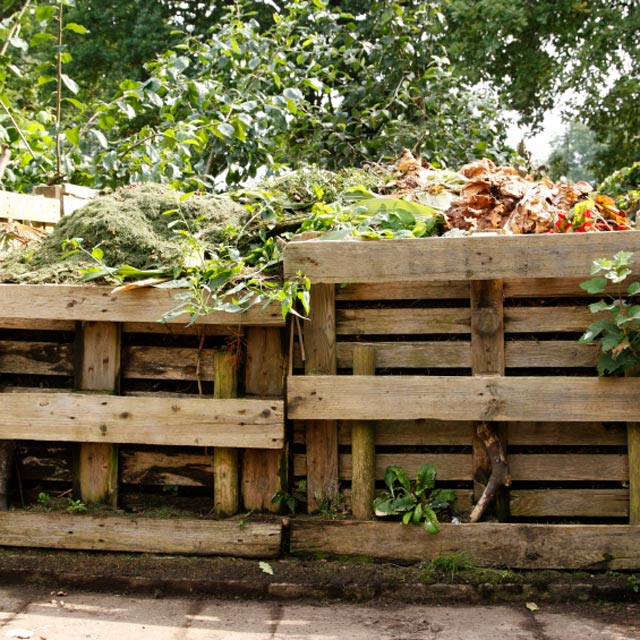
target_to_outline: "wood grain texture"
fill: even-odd
[[[45,318],[55,320],[73,320],[123,322],[157,322],[177,305],[175,298],[176,290],[154,288],[140,289],[112,295],[112,287],[80,285],[26,285],[0,284],[0,307],[5,318]],[[243,313],[214,312],[199,318],[196,324],[255,325],[283,326],[284,322],[278,305],[274,305],[263,311],[259,305]],[[168,323],[186,324],[189,320],[188,314],[172,320]]]
[[[75,321],[71,320],[55,320],[32,318],[20,318],[0,317],[0,329],[18,330],[59,331],[74,331],[75,327]]]
[[[470,334],[470,311],[466,308],[439,308],[433,309],[411,308],[385,308],[381,309],[338,309],[336,319],[336,335],[392,335],[415,334]]]
[[[414,454],[400,453],[377,453],[376,457],[375,480],[383,480],[387,466],[401,466],[410,477],[415,477],[421,466],[426,463],[434,465],[438,471],[437,479],[444,481],[454,480],[459,481],[472,481],[472,454],[418,453]],[[339,454],[339,480],[351,480],[353,476],[353,460],[351,454]],[[303,454],[295,454],[293,459],[294,465],[293,471],[295,477],[303,477],[307,475],[307,457]]]
[[[213,381],[213,358],[216,351],[212,349],[158,347],[128,346],[123,349],[122,360],[122,376],[126,378],[153,379],[194,380]]]
[[[75,347],[80,350],[80,365],[76,373],[76,387],[82,390],[112,392],[118,393],[120,389],[121,347],[121,332],[118,323],[88,321],[81,323],[79,340]],[[115,507],[118,501],[118,453],[117,444],[97,441],[88,438],[80,444],[74,464],[74,493],[87,504],[100,503],[108,503]]]
[[[634,420],[637,415],[637,398],[640,391],[639,381],[631,378],[534,377],[456,376],[403,376],[401,386],[395,376],[288,376],[288,414],[291,419],[350,419],[355,420],[410,419],[427,418],[445,420],[536,421],[570,422]],[[562,393],[562,402],[558,402],[559,389]]]
[[[284,389],[285,363],[282,335],[280,329],[274,328],[248,327],[246,331],[245,342],[245,391],[248,395],[267,396],[282,398]],[[278,512],[281,506],[270,501],[275,494],[286,486],[287,469],[284,451],[248,449],[242,453],[241,491],[244,508],[250,510]]]
[[[67,343],[45,342],[30,342],[2,340],[0,344],[0,373],[4,373],[28,375],[58,375],[71,376],[74,372],[74,366],[73,362],[74,352],[73,345]]]
[[[335,287],[331,284],[318,284],[311,287],[311,307],[308,321],[303,324],[303,335],[306,355],[305,366],[305,374],[311,379],[319,379],[327,375],[335,374],[337,365],[336,352]],[[316,420],[316,415],[309,415],[305,424],[307,456],[307,508],[310,513],[317,510],[320,501],[335,496],[338,490],[338,450],[337,423],[335,419]]]
[[[633,525],[640,525],[640,422],[630,422],[627,426],[627,434],[629,465],[629,523]]]
[[[392,282],[345,284],[336,287],[336,301],[364,301],[428,299],[432,300],[453,299],[469,299],[469,283],[461,281],[446,281],[442,282]]]
[[[279,523],[256,523],[233,520],[219,521],[117,517],[75,516],[67,514],[13,513],[4,514],[0,520],[0,541],[3,546],[55,548],[62,549],[206,555],[225,555],[241,557],[275,557],[280,554],[281,528]]]
[[[54,224],[60,220],[61,216],[61,208],[59,200],[38,195],[22,194],[4,191],[0,191],[0,218]]]
[[[640,569],[640,528],[626,525],[554,525],[485,523],[456,525],[442,524],[440,534],[428,536],[421,527],[404,526],[400,523],[343,521],[316,522],[297,519],[292,521],[291,551],[294,555],[320,553],[336,555],[368,556],[374,558],[406,562],[425,562],[447,555],[463,552],[474,565],[492,567],[508,567],[516,569],[635,570]]]
[[[375,497],[376,454],[375,447],[375,424],[370,421],[354,421],[351,426],[352,430],[352,512],[356,519],[365,520],[373,518],[373,501]],[[376,365],[376,348],[371,345],[355,345],[353,357],[353,374],[358,375],[375,375]]]
[[[505,307],[504,314],[505,332],[509,334],[526,333],[559,333],[564,332],[583,333],[593,320],[593,315],[586,306],[555,306],[514,307]]]
[[[542,517],[556,516],[568,517],[619,518],[627,518],[629,511],[629,492],[625,489],[552,489],[548,490],[510,490],[510,505],[511,515],[517,517]]]
[[[629,476],[628,459],[626,455],[620,454],[545,454],[523,454],[511,455],[509,459],[513,481],[565,481],[569,482],[578,481],[608,481],[627,482]]]
[[[12,438],[28,440],[45,440],[199,446],[215,446],[269,448],[282,448],[284,435],[284,409],[282,401],[245,399],[235,400],[221,400],[194,398],[115,396],[99,394],[33,392],[29,393],[6,393],[1,396],[3,410],[0,414],[0,438]]]
[[[213,471],[211,455],[190,453],[159,451],[142,451],[121,447],[120,456],[121,482],[127,484],[165,486],[169,485],[197,487],[213,487]]]
[[[609,233],[499,236],[387,240],[378,242],[357,241],[319,241],[289,242],[284,253],[285,277],[292,277],[301,270],[315,283],[353,283],[461,280],[507,278],[539,278],[588,277],[593,260],[603,256],[612,255],[621,250],[636,252],[632,269],[636,272],[640,267],[640,235],[634,231]]]

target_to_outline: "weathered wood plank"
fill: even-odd
[[[158,322],[167,313],[177,306],[175,298],[176,290],[154,288],[140,289],[115,295],[111,293],[112,287],[77,285],[25,285],[1,284],[0,289],[0,307],[5,318],[46,318],[54,320],[77,320],[123,322]],[[214,312],[199,318],[196,324],[222,324],[283,326],[284,322],[280,309],[276,304],[263,311],[258,305],[243,313]],[[171,320],[170,323],[186,324],[189,320],[188,314]]]
[[[466,308],[439,308],[433,309],[411,308],[385,308],[381,309],[338,309],[336,315],[336,335],[369,335],[373,334],[384,335],[420,334],[470,334],[470,310]]]
[[[625,489],[554,489],[545,490],[511,490],[510,495],[510,505],[511,515],[517,517],[546,517],[551,516],[574,517],[587,517],[624,518],[628,516],[629,510],[628,500],[629,492]]]
[[[0,317],[0,329],[17,330],[58,331],[65,331],[72,332],[75,328],[75,321],[71,320],[55,320],[32,318],[20,318]]]
[[[335,287],[331,285],[313,285],[311,289],[311,307],[308,321],[303,324],[303,335],[306,355],[305,366],[305,374],[313,379],[335,374],[337,369],[336,348],[336,328]],[[321,421],[315,420],[316,415],[308,415],[305,427],[307,451],[307,508],[310,513],[316,511],[321,500],[334,496],[338,490],[338,460],[337,421],[333,420]]]
[[[514,446],[563,446],[567,447],[602,446],[625,446],[627,442],[626,427],[620,423],[576,423],[572,424],[547,422],[510,422],[510,443]],[[422,419],[418,420],[397,421],[393,420],[375,421],[375,446],[469,446],[472,422],[464,421],[442,421]],[[351,432],[348,421],[339,421],[339,444],[348,447],[351,443]],[[294,444],[304,444],[304,432],[299,428],[294,428]]]
[[[74,355],[73,345],[67,343],[45,342],[30,342],[1,340],[0,345],[0,373],[39,375],[63,375],[68,376],[73,375],[74,371],[73,359]]]
[[[440,534],[428,536],[421,527],[404,526],[400,523],[343,521],[315,522],[298,519],[292,521],[291,540],[291,551],[294,555],[316,553],[361,556],[407,562],[424,562],[455,553],[464,553],[475,565],[518,569],[623,570],[636,570],[640,568],[640,528],[623,525],[549,525],[486,523],[456,525],[442,524]]]
[[[280,554],[281,528],[280,523],[257,523],[234,520],[219,521],[188,519],[152,519],[121,517],[74,516],[67,514],[41,514],[12,512],[4,514],[0,520],[0,544],[7,546],[89,550],[205,555],[226,555],[242,557],[276,557]]]
[[[157,379],[190,380],[213,381],[213,357],[217,350],[209,349],[158,347],[129,346],[123,348],[122,361],[123,368],[122,373],[123,378]]]
[[[246,355],[245,368],[245,392],[249,395],[279,397],[283,396],[285,373],[285,360],[283,352],[283,342],[280,329],[272,328],[250,327],[246,331],[245,351]],[[248,449],[243,452],[242,460],[241,490],[244,509],[251,510],[279,512],[281,505],[271,502],[272,497],[286,486],[287,468],[286,456],[283,451]]]
[[[48,224],[54,224],[60,220],[61,214],[61,206],[59,200],[37,195],[30,195],[4,191],[0,191],[0,218],[47,223]]]
[[[518,278],[588,277],[594,259],[614,254],[621,250],[636,252],[640,247],[640,235],[634,231],[609,233],[500,236],[387,240],[378,242],[354,241],[318,241],[290,242],[285,249],[284,268],[286,277],[292,277],[301,270],[315,283],[354,283],[456,280]],[[640,256],[636,253],[632,269],[636,271],[640,268]]]
[[[539,421],[569,422],[633,420],[637,415],[637,398],[640,391],[640,380],[631,378],[542,377],[452,376],[403,376],[401,386],[395,376],[288,376],[288,414],[291,419],[333,420],[338,419],[367,420],[428,418],[446,420]],[[562,402],[558,402],[558,389],[562,389]]]
[[[237,448],[219,446],[214,449],[213,458],[214,488],[214,509],[218,515],[231,515],[238,512],[240,498],[239,475],[239,457]],[[229,399],[237,397],[237,363],[236,354],[223,351],[215,353],[213,362],[214,374],[214,399]]]
[[[199,336],[206,335],[229,336],[241,335],[243,331],[242,327],[235,325],[223,325],[203,324],[189,325],[174,323],[165,323],[154,321],[156,322],[122,322],[122,333],[135,333],[169,335],[192,335]]]
[[[29,440],[54,440],[61,441],[239,447],[258,448],[282,448],[284,435],[284,410],[282,401],[249,399],[221,400],[198,398],[171,398],[123,396],[97,394],[36,392],[32,393],[4,393],[1,397],[3,410],[0,414],[0,438],[13,438]]]
[[[80,346],[80,365],[76,373],[76,387],[83,390],[119,393],[120,386],[121,328],[117,323],[88,321],[81,324],[79,340]],[[74,464],[74,494],[88,504],[97,503],[108,503],[115,507],[118,499],[118,449],[116,443],[97,442],[87,439],[80,444]]]
[[[583,332],[593,320],[593,315],[586,306],[530,306],[525,307],[505,307],[505,332],[510,334],[521,333],[542,333]]]
[[[554,340],[544,341],[528,340],[508,340],[505,344],[505,364],[507,368],[576,368],[591,368],[595,371],[598,355],[597,344],[579,344],[575,339],[570,341]]]
[[[410,477],[415,477],[421,466],[427,463],[436,467],[438,480],[447,481],[451,480],[462,481],[472,481],[472,454],[418,453],[414,454],[400,453],[377,453],[376,458],[375,476],[377,480],[383,480],[387,466],[400,466],[407,472]],[[353,476],[353,462],[351,454],[339,454],[339,480],[351,480]],[[303,454],[294,454],[294,477],[303,477],[307,475],[307,457]]]
[[[628,459],[626,455],[620,454],[546,454],[523,454],[511,455],[509,459],[514,482],[521,481],[599,481],[626,482],[629,476]]]
[[[168,485],[202,487],[213,487],[212,455],[179,452],[153,451],[140,451],[121,448],[121,482],[127,484],[157,485],[162,486]]]
[[[589,278],[589,272],[578,277],[572,278],[559,278],[555,277],[545,278],[534,278],[506,280],[504,284],[504,288],[505,298],[553,298],[562,297],[562,298],[599,296],[602,294],[590,294],[580,288],[580,284]],[[638,280],[630,275],[629,282]]]
[[[467,282],[459,281],[446,281],[444,282],[393,282],[345,284],[336,288],[336,301],[343,301],[400,300],[427,299],[469,299],[469,286]]]

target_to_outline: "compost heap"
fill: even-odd
[[[407,149],[393,166],[377,166],[333,172],[310,166],[224,197],[197,193],[184,198],[174,191],[156,184],[133,185],[96,199],[59,222],[51,235],[38,239],[0,259],[0,282],[78,282],[97,261],[105,268],[130,267],[131,278],[144,277],[144,270],[163,269],[164,276],[178,278],[181,270],[223,250],[248,256],[242,267],[258,264],[251,256],[277,263],[283,245],[292,238],[324,237],[377,239],[492,232],[511,234],[615,231],[632,229],[629,220],[608,196],[596,194],[588,183],[554,183],[546,177],[536,181],[511,167],[499,167],[486,158],[463,166],[459,172],[435,168],[418,160]],[[69,251],[70,240],[75,238],[75,250]]]

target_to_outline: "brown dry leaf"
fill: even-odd
[[[148,288],[171,280],[171,278],[148,278],[131,282],[117,287],[112,290],[110,294],[117,294],[132,290],[144,288]]]

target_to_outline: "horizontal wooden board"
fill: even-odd
[[[569,332],[582,333],[596,319],[586,306],[529,306],[513,307],[507,306],[504,310],[505,333],[509,334],[524,333],[552,333]]]
[[[73,375],[74,371],[73,356],[73,345],[66,343],[9,341],[0,340],[0,373],[44,375]]]
[[[628,517],[629,511],[629,491],[625,489],[549,489],[547,490],[513,490],[509,491],[510,503],[510,514],[514,517],[547,517],[551,516],[574,517],[591,517],[624,518]]]
[[[54,224],[60,220],[61,214],[60,200],[53,198],[47,198],[43,196],[22,194],[4,191],[0,191],[0,218],[47,223]]]
[[[336,301],[410,300],[415,299],[470,299],[469,283],[462,281],[426,282],[386,282],[365,284],[361,283],[340,285],[336,287]]]
[[[640,266],[640,235],[635,231],[606,233],[496,236],[480,235],[468,237],[388,240],[374,242],[354,240],[348,241],[330,241],[316,240],[288,243],[284,253],[285,277],[292,277],[301,270],[315,283],[353,283],[468,280],[472,279],[581,277],[588,278],[593,260],[605,256],[611,256],[621,250],[636,252],[632,267],[636,272]]]
[[[533,421],[573,422],[596,421],[632,421],[637,419],[640,379],[563,377],[435,376],[402,376],[400,385],[398,376],[288,376],[288,418],[321,420],[344,419],[357,420],[412,419],[426,418],[448,420]]]
[[[439,534],[427,535],[422,527],[404,526],[401,522],[314,521],[294,518],[291,522],[291,551],[294,555],[323,553],[337,555],[368,556],[374,558],[407,562],[422,562],[462,552],[474,565],[492,567],[507,567],[517,569],[619,570],[640,570],[640,527],[621,525],[554,525],[485,523],[455,525],[443,523]]]
[[[121,482],[127,484],[193,486],[213,486],[213,470],[212,463],[213,455],[177,452],[121,450],[120,455],[120,462]]]
[[[89,393],[35,393],[3,393],[0,399],[3,410],[0,414],[0,438],[32,440],[210,446],[280,449],[283,445],[284,435],[283,402],[277,400],[181,398],[118,396]]]
[[[124,378],[194,380],[209,381],[213,380],[213,357],[215,350],[209,349],[158,347],[148,347],[135,346],[124,348],[122,356],[122,374]]]
[[[467,341],[452,341],[383,342],[365,343],[376,349],[376,368],[471,368],[471,344]],[[510,340],[505,343],[505,364],[507,368],[559,368],[566,367],[595,368],[598,354],[597,346],[593,344],[580,344],[575,340],[551,340],[547,341],[533,340]],[[353,348],[358,342],[340,342],[336,344],[337,364],[339,369],[351,369],[353,361]],[[303,366],[299,349],[295,349],[294,367],[299,368]]]
[[[177,305],[175,298],[177,290],[154,288],[139,289],[114,295],[111,287],[78,285],[24,285],[0,284],[0,306],[2,316],[9,318],[44,318],[58,320],[74,320],[124,322],[157,322]],[[263,311],[259,305],[243,313],[215,312],[199,318],[196,324],[222,324],[284,326],[280,306],[273,305]],[[190,319],[187,315],[172,319],[170,323],[186,324]]]
[[[0,520],[0,544],[6,546],[132,552],[208,555],[225,555],[243,557],[275,557],[280,554],[281,542],[281,523],[257,523],[235,520],[218,521],[189,519],[158,519],[109,516],[101,517],[87,515],[77,516],[66,514],[45,514],[4,512]]]
[[[625,424],[581,423],[572,424],[547,422],[509,422],[509,446],[569,446],[573,447],[596,446],[626,446],[627,440]],[[478,423],[465,421],[441,421],[424,419],[401,421],[391,420],[375,421],[375,446],[471,446],[472,434]],[[339,421],[339,444],[348,447],[351,443],[351,423],[347,421]],[[294,422],[294,444],[304,444],[304,423]]]
[[[11,330],[61,331],[74,331],[75,327],[75,322],[71,320],[55,320],[32,318],[10,318],[2,316],[0,311],[0,329]]]
[[[424,464],[433,464],[437,470],[437,479],[443,481],[455,480],[460,481],[470,481],[472,477],[472,453],[466,454],[424,453],[416,454],[396,453],[394,454],[376,454],[376,480],[383,480],[388,466],[401,466],[410,476],[415,478],[420,467]],[[351,454],[340,454],[339,459],[339,476],[341,480],[351,480],[353,467]],[[295,477],[305,477],[307,472],[306,459],[305,454],[295,454],[293,468]]]
[[[603,454],[513,454],[507,456],[513,481],[557,482],[596,481],[624,482],[629,481],[627,455]],[[472,479],[472,454],[428,453],[381,453],[376,456],[376,479],[383,480],[387,466],[401,466],[410,476],[415,477],[422,464],[432,464],[438,470],[438,479],[467,481]],[[350,480],[352,476],[352,456],[348,454],[340,454],[340,479]],[[306,476],[306,456],[297,453],[294,457],[294,476],[301,477]]]
[[[588,481],[627,482],[629,477],[627,456],[622,454],[546,454],[512,454],[507,457],[513,481],[535,481],[539,482],[552,481]]]
[[[439,308],[433,309],[411,308],[385,308],[381,309],[336,309],[336,335],[366,335],[370,334],[389,335],[416,334],[470,334],[471,314],[469,308]]]
[[[189,325],[173,323],[163,323],[157,322],[125,322],[121,324],[123,333],[135,333],[169,335],[191,335],[200,336],[205,335],[232,336],[241,335],[243,331],[243,327],[236,325],[222,325],[203,324]]]

